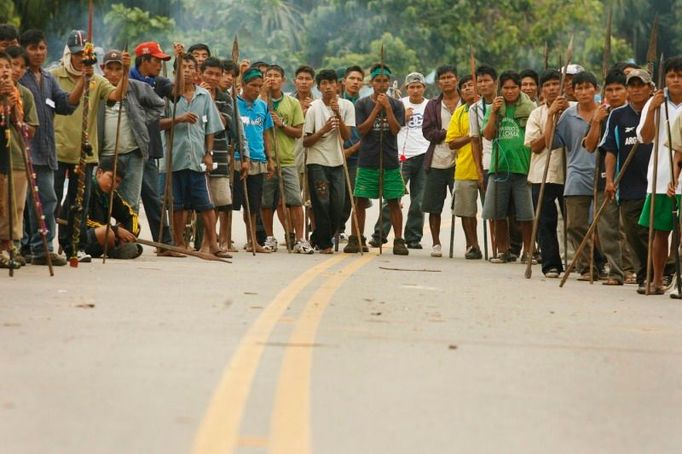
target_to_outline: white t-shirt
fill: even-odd
[[[527,122],[525,132],[524,145],[530,149],[533,141],[543,136],[548,114],[548,108],[546,104],[542,104],[531,112]],[[556,184],[564,184],[564,169],[563,171],[564,152],[563,148],[557,148],[551,151],[551,157],[548,174],[546,182]],[[548,153],[546,146],[541,153],[531,153],[531,158],[528,179],[529,183],[541,184]],[[576,102],[569,102],[571,106]]]
[[[332,130],[325,134],[314,144],[307,149],[307,164],[317,164],[330,167],[334,167],[343,165],[343,151],[338,130]],[[304,131],[304,135],[312,134],[323,128],[327,121],[334,115],[330,107],[325,104],[320,98],[312,102],[305,116]],[[344,99],[338,98],[339,110],[345,126],[351,127],[355,126],[355,109],[353,105],[350,101]]]
[[[444,141],[435,145],[431,164],[431,168],[440,169],[447,169],[455,166],[456,156],[456,150],[451,150],[446,142]],[[452,114],[448,109],[445,103],[441,101],[441,123],[446,130],[452,118]]]
[[[469,116],[470,123],[469,132],[469,137],[481,137],[482,141],[482,166],[485,171],[490,168],[492,152],[492,142],[484,138],[481,130],[483,125],[483,119],[487,110],[491,108],[491,104],[486,103],[484,104],[484,99],[480,99],[478,102],[471,106]]]
[[[428,100],[424,99],[420,104],[411,103],[408,96],[401,99],[406,111],[409,107],[413,109],[413,114],[409,121],[402,127],[397,136],[398,150],[400,157],[404,156],[407,159],[424,154],[428,149],[430,142],[424,138],[422,131],[424,113]]]
[[[665,104],[662,104],[658,110],[659,118],[658,157],[656,187],[656,194],[666,194],[668,185],[671,181],[671,175],[669,151],[668,147],[666,113]],[[671,127],[677,117],[682,111],[682,103],[678,105],[673,104],[668,98],[667,104],[670,117],[669,119]],[[649,106],[653,98],[650,98],[647,102],[642,110],[640,122],[637,128],[637,136],[638,140],[642,141],[641,131],[644,125],[648,115]],[[653,193],[653,172],[654,150],[652,150],[651,156],[649,162],[647,178],[648,178],[648,193]],[[675,192],[678,194],[682,194],[679,182]]]

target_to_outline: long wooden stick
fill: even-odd
[[[592,223],[582,241],[576,251],[572,261],[565,271],[559,286],[562,288],[571,272],[574,268],[580,256],[596,227],[603,211],[607,204],[612,201],[606,197],[605,197],[600,207],[595,213]],[[634,157],[640,143],[635,141],[614,182],[614,187],[617,189],[629,165]]]
[[[184,248],[153,241],[136,238],[135,242],[140,244],[158,248],[160,250],[168,250],[179,253],[184,255],[196,257],[208,261],[215,261],[227,263],[232,263],[231,261],[225,258],[215,256],[215,255],[194,250],[190,248]]]
[[[348,191],[351,205],[351,223],[355,228],[355,233],[357,237],[359,245],[359,251],[361,256],[364,255],[361,234],[357,216],[355,199],[353,195],[352,186],[349,172],[345,154],[344,153],[344,143],[340,128],[337,128],[340,148],[340,151],[346,186]],[[338,236],[336,243],[338,246]]]
[[[16,201],[14,200],[13,169],[13,165],[11,151],[11,113],[8,101],[7,96],[3,96],[2,103],[2,118],[1,122],[4,129],[4,134],[5,148],[8,158],[8,166],[6,178],[7,188],[7,201],[8,231],[9,274],[10,278],[14,276],[14,268],[16,265],[14,254],[13,239],[13,235],[15,216],[15,209]]]
[[[546,145],[547,152],[537,205],[535,208],[535,214],[532,227],[530,242],[530,249],[528,252],[527,262],[524,277],[529,280],[532,276],[532,260],[534,252],[540,217],[542,213],[542,207],[551,158],[554,144],[550,143]],[[571,37],[566,54],[566,64],[563,69],[560,81],[560,92],[559,96],[562,96],[564,92],[564,82],[568,67],[572,58],[573,50],[573,37]],[[557,119],[555,115],[551,130],[550,140],[554,140],[554,135],[557,124]]]
[[[380,217],[379,215],[380,225],[379,254],[382,255],[383,251],[384,232],[383,223],[384,216],[383,213],[383,199],[384,177],[384,125],[385,113],[383,109],[379,115],[380,124],[379,137],[379,203]],[[384,47],[382,42],[380,54],[380,62],[382,74],[385,74],[384,57]],[[360,244],[360,248],[362,248],[362,238],[359,236],[358,241]]]
[[[256,245],[257,243],[255,231],[255,226],[252,218],[247,183],[248,175],[242,178],[241,179],[245,209],[247,215],[248,225],[248,234],[250,235],[252,256],[256,256]],[[237,128],[238,140],[240,155],[240,162],[244,162],[246,160],[244,142],[238,122],[236,124]],[[235,89],[232,90],[232,94],[235,122],[241,121],[238,104],[236,89],[236,83],[235,85]],[[235,65],[239,65],[239,46],[237,37],[235,34],[232,51],[232,60]]]
[[[175,73],[173,88],[172,92],[173,102],[170,130],[168,134],[168,145],[166,153],[166,171],[164,188],[164,192],[162,200],[161,219],[158,238],[159,242],[163,242],[164,219],[167,210],[169,228],[172,235],[175,235],[173,221],[174,214],[173,187],[173,152],[175,125],[177,106],[181,92],[180,84],[182,71],[182,52],[175,59],[174,67],[176,72]]]
[[[292,252],[293,245],[290,242],[290,236],[292,229],[290,214],[286,204],[284,186],[283,174],[281,166],[281,159],[279,153],[277,141],[277,127],[275,126],[272,131],[273,143],[273,150],[275,157],[277,169],[278,185],[280,196],[280,204],[285,220],[284,224],[285,234],[285,242],[288,253]],[[272,113],[276,113],[272,99],[271,93],[268,93],[268,110]]]
[[[88,136],[89,116],[89,106],[90,86],[91,76],[87,74],[83,75],[82,114],[81,148],[80,151],[79,162],[76,168],[76,172],[78,176],[78,181],[74,204],[71,208],[74,214],[70,217],[72,221],[72,249],[69,263],[71,267],[78,267],[78,256],[80,241],[81,225],[83,220],[84,212],[87,218],[87,207],[84,207],[85,202],[84,198],[85,192],[87,165],[86,160],[88,156],[92,154],[92,147]],[[93,23],[94,8],[92,0],[88,1],[88,22],[87,41],[84,46],[83,64],[90,67],[96,63],[96,54],[92,43],[93,33],[92,23]]]
[[[24,163],[32,201],[33,205],[33,209],[38,222],[38,228],[48,266],[50,276],[54,276],[52,261],[47,238],[48,230],[45,222],[45,218],[39,194],[39,188],[37,184],[36,175],[34,170],[30,147],[30,141],[28,125],[24,123],[21,125],[23,144],[23,150],[22,155]]]
[[[127,95],[128,73],[128,68],[124,66],[123,69],[123,78],[119,83],[124,84],[121,94],[121,99],[119,102],[119,110],[117,114],[117,122],[115,138],[113,161],[113,185],[115,188],[118,172],[118,162],[120,139],[120,129],[122,118],[122,114],[124,107],[124,101]],[[113,207],[114,193],[113,187],[109,195],[109,201],[107,213],[107,219],[105,233],[105,239],[108,239],[111,226],[111,220]],[[109,241],[105,241],[102,259],[102,264],[106,263]],[[124,50],[127,53],[127,43]]]

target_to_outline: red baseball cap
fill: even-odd
[[[167,61],[171,59],[171,57],[163,52],[158,42],[150,41],[139,44],[135,49],[135,55],[138,57],[145,55],[150,55],[159,59]]]

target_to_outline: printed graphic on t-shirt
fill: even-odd
[[[265,118],[261,117],[251,118],[247,116],[241,116],[242,121],[245,127],[246,126],[262,126]]]
[[[406,125],[408,129],[421,129],[423,124],[423,114],[419,112],[414,112],[409,121],[408,121]]]
[[[379,116],[377,116],[374,121],[373,126],[373,131],[387,131],[389,130],[389,126],[388,121],[385,117]]]

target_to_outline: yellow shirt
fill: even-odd
[[[471,143],[467,143],[457,151],[456,167],[455,172],[455,180],[478,180],[478,173],[474,159],[472,150]],[[464,137],[469,135],[469,108],[465,103],[456,109],[451,118],[447,131],[445,142],[448,143],[458,138]]]
[[[69,164],[77,164],[80,160],[83,113],[83,102],[82,97],[77,108],[70,116],[56,115],[54,122],[55,137],[58,161]],[[104,78],[98,75],[93,75],[90,84],[88,122],[88,138],[93,150],[92,156],[86,158],[86,163],[98,163],[98,157],[97,112],[101,102],[106,101],[111,92],[115,90],[114,86]],[[63,90],[69,93],[74,90],[76,83],[68,74],[62,65],[50,71]]]

